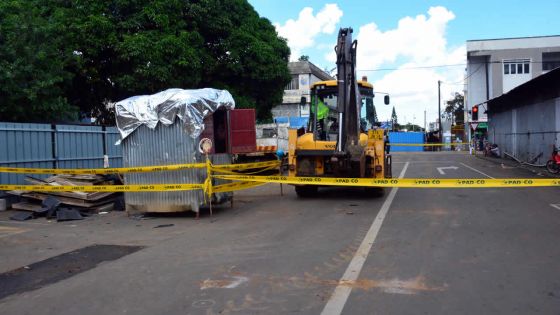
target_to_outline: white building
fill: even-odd
[[[478,121],[487,122],[486,107],[485,101],[495,98],[532,79],[555,68],[560,66],[560,36],[542,36],[540,37],[508,38],[504,39],[474,40],[467,41],[467,84],[466,101],[467,109],[470,111],[474,105],[480,104]]]
[[[319,68],[309,61],[299,61],[295,62],[289,62],[288,67],[292,76],[292,79],[285,89],[282,104],[275,106],[272,110],[273,118],[282,117],[309,117],[310,91],[310,87],[314,82],[329,80],[334,80],[334,78]],[[304,105],[301,105],[301,100],[304,96],[306,101]]]

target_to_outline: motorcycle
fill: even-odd
[[[546,166],[547,170],[552,174],[558,174],[560,171],[560,155],[558,152],[558,150],[555,145],[553,145],[553,149],[551,157],[552,158],[547,161]]]

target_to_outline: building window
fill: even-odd
[[[291,80],[289,84],[286,86],[285,90],[298,90],[299,88],[299,75],[293,75]]]
[[[543,71],[549,71],[554,69],[560,67],[560,52],[552,52],[548,53],[542,53],[542,65]]]
[[[531,63],[529,59],[522,59],[520,60],[505,60],[503,61],[504,69],[504,75],[523,74],[530,74],[531,67],[530,65]]]

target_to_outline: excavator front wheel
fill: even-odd
[[[315,196],[318,190],[318,186],[312,185],[298,185],[300,186],[295,186],[295,191],[298,197],[303,198],[307,198]]]

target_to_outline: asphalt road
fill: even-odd
[[[560,205],[560,195],[557,188],[459,189],[386,189],[384,196],[367,196],[360,189],[322,188],[315,199],[297,199],[292,187],[284,187],[284,197],[275,184],[237,193],[234,208],[225,207],[197,221],[188,216],[135,220],[118,213],[93,217],[84,221],[64,223],[47,222],[42,219],[24,223],[6,222],[7,214],[0,215],[0,269],[2,273],[93,244],[145,246],[144,248],[118,259],[101,263],[96,267],[40,288],[8,296],[0,300],[0,314],[276,314],[291,313],[314,314],[450,314],[560,314]],[[506,167],[460,153],[433,152],[429,153],[394,155],[393,175],[411,178],[527,178],[536,176],[524,170]],[[153,228],[163,224],[174,224],[168,227]]]

